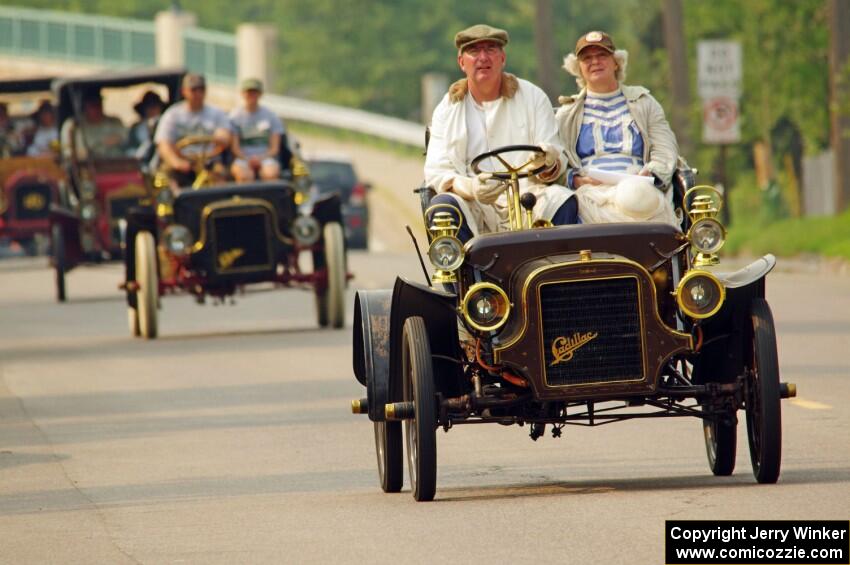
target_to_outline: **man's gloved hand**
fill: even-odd
[[[477,200],[483,204],[493,204],[507,187],[506,182],[498,179],[494,179],[490,173],[482,173],[475,177],[455,177],[453,180],[453,191],[462,197],[468,200]]]
[[[539,154],[536,154],[535,159],[530,163],[529,168],[534,170],[542,166],[545,167],[544,172],[552,168],[559,160],[561,152],[556,146],[544,142],[536,144],[543,150],[543,155]]]

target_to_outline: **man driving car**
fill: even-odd
[[[458,32],[455,37],[458,65],[467,77],[454,83],[433,113],[425,167],[425,181],[438,192],[430,203],[453,205],[461,211],[459,239],[465,241],[478,234],[505,230],[508,223],[506,184],[487,174],[474,175],[470,165],[475,156],[509,145],[536,145],[542,150],[528,168],[545,167],[537,175],[521,181],[521,192],[532,192],[537,198],[532,217],[550,221],[556,225],[577,223],[577,207],[570,189],[554,183],[565,169],[565,157],[559,140],[552,104],[540,88],[503,70],[507,58],[503,47],[510,41],[507,31],[480,24]],[[532,157],[528,152],[513,152],[502,156],[515,167]],[[493,158],[482,163],[482,170],[494,171],[504,168]]]
[[[223,111],[205,104],[206,86],[204,76],[191,73],[184,76],[181,87],[181,93],[184,100],[171,106],[161,117],[154,138],[159,154],[169,173],[173,188],[189,186],[194,182],[199,166],[194,160],[204,155],[209,156],[227,147],[230,141],[229,120]],[[202,140],[179,149],[177,144],[182,140],[187,140],[191,136],[204,136],[211,139]]]

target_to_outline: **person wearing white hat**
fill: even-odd
[[[670,182],[678,160],[677,142],[660,105],[646,88],[623,84],[628,57],[626,50],[618,50],[607,32],[592,31],[580,37],[573,52],[565,58],[564,68],[575,76],[580,92],[574,96],[561,98],[562,107],[556,112],[560,136],[568,160],[567,185],[576,190],[579,206],[579,217],[585,223],[640,221],[665,222],[675,226],[679,223],[673,210]],[[618,178],[617,174],[631,175]]]

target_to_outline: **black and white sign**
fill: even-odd
[[[700,96],[703,100],[703,139],[704,143],[723,144],[736,143],[740,141],[740,131],[738,101],[741,94],[741,79],[742,75],[741,46],[739,42],[726,40],[703,40],[698,42],[698,88]]]
[[[698,65],[698,89],[700,97],[705,99],[721,95],[736,98],[740,97],[742,70],[742,55],[741,46],[738,41],[722,40],[700,40],[697,45]]]

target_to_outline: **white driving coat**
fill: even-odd
[[[494,204],[482,204],[467,194],[461,195],[453,191],[453,179],[460,176],[465,177],[474,176],[469,163],[477,156],[467,152],[468,138],[465,97],[470,96],[465,78],[453,84],[433,113],[424,173],[426,183],[440,193],[447,192],[453,196],[469,224],[473,234],[501,231],[508,229],[507,197],[504,192]],[[536,145],[546,142],[560,151],[559,171],[565,171],[566,161],[558,134],[553,108],[548,98],[541,89],[529,82],[504,73],[502,83],[502,90],[497,109],[489,115],[486,126],[487,144],[491,150],[508,145]],[[558,209],[574,192],[560,184],[545,185],[538,177],[531,177],[520,182],[522,192],[531,191],[538,199],[533,211],[534,219],[551,220]],[[508,153],[503,157],[514,166],[520,165],[530,158],[530,153]]]

